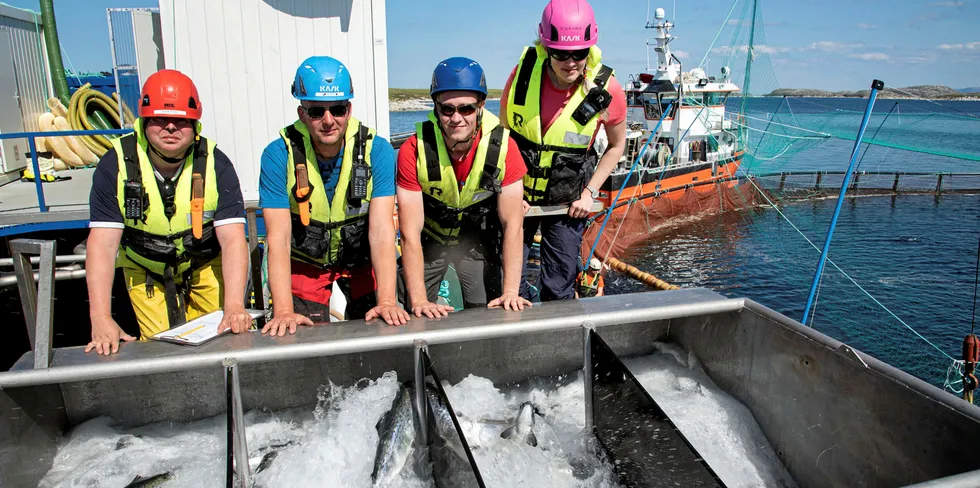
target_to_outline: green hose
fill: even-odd
[[[51,76],[56,95],[64,104],[68,103],[70,99],[65,72],[62,59],[53,4],[53,0],[40,0],[40,7],[42,18],[44,38],[48,55]]]

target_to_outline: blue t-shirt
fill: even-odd
[[[270,143],[265,149],[261,157],[261,167],[259,185],[259,207],[264,208],[289,208],[289,189],[287,185],[287,170],[288,152],[285,141],[280,137]],[[386,139],[375,135],[370,158],[372,189],[372,198],[391,197],[395,195],[395,183],[396,169],[394,149]],[[326,161],[318,161],[321,178],[323,180],[328,200],[332,201],[340,175],[342,159],[346,148],[344,146],[336,157]]]

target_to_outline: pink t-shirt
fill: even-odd
[[[545,134],[569,101],[578,85],[573,85],[563,91],[555,87],[549,76],[543,76],[541,87],[541,119],[543,123],[542,129]],[[600,114],[600,125],[616,125],[625,121],[627,112],[625,93],[615,76],[611,76],[606,85],[606,90],[613,96],[609,107]],[[516,65],[509,76],[502,93],[500,110],[501,118],[505,119],[506,107],[510,89],[517,69]]]

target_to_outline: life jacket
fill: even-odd
[[[476,149],[473,164],[462,188],[456,178],[451,159],[435,116],[430,112],[429,121],[416,123],[417,147],[417,167],[418,179],[422,189],[425,220],[423,230],[427,236],[443,244],[458,246],[460,231],[465,229],[464,235],[495,233],[499,231],[500,225],[497,213],[497,199],[505,173],[509,131],[499,124],[499,118],[484,110],[480,129],[482,135]]]
[[[199,136],[178,174],[171,209],[174,213],[168,216],[167,208],[152,165],[147,153],[148,143],[144,136],[142,119],[137,119],[133,133],[111,141],[118,158],[117,197],[125,226],[120,245],[123,253],[121,257],[144,269],[148,275],[164,285],[167,294],[168,316],[171,327],[184,322],[183,306],[180,300],[193,271],[205,265],[220,254],[220,247],[213,224],[213,216],[218,204],[218,193],[214,164],[215,143]],[[201,126],[199,122],[196,129],[199,135]]]
[[[591,143],[600,121],[599,113],[609,105],[611,97],[605,87],[614,70],[600,63],[601,52],[597,46],[590,47],[586,70],[590,81],[596,85],[587,95],[579,86],[545,134],[542,129],[545,122],[541,120],[541,84],[546,76],[547,51],[542,45],[524,48],[510,89],[504,116],[527,164],[527,173],[523,179],[526,202],[537,205],[567,204],[578,199],[593,173],[598,160],[598,155]]]
[[[584,271],[578,284],[577,291],[580,298],[595,297],[598,293],[598,283],[601,276],[597,273],[594,279],[590,280],[587,271]]]
[[[332,201],[328,200],[315,152],[306,126],[299,120],[279,131],[288,149],[287,184],[289,190],[292,234],[291,238],[292,258],[324,268],[335,266],[353,267],[369,260],[367,218],[372,189],[370,156],[376,132],[351,117],[346,130],[340,174]]]

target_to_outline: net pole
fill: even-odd
[[[807,324],[811,309],[819,282],[823,272],[833,235],[845,196],[846,191],[850,183],[857,162],[861,144],[879,91],[884,88],[884,82],[875,79],[872,83],[868,103],[853,148],[848,168],[845,174],[836,204],[834,213],[828,229],[816,270],[810,289],[801,323]]]
[[[620,197],[632,174],[640,162],[651,143],[656,137],[665,118],[672,108],[673,102],[670,102],[667,107],[663,112],[657,124],[648,137],[647,141],[638,153],[629,171],[619,189],[615,197],[611,202],[611,207],[607,209],[603,221],[595,238],[589,254],[583,257],[583,262],[586,264],[595,252],[598,244],[603,232]],[[607,253],[611,252],[611,246]]]

